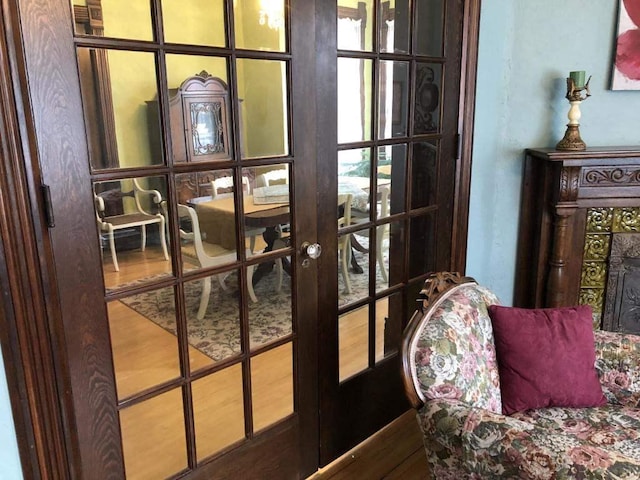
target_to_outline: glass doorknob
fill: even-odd
[[[308,258],[312,259],[316,259],[321,256],[322,250],[320,244],[314,243],[304,242],[301,246],[302,255]]]

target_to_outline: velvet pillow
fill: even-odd
[[[539,309],[525,309],[490,305],[489,312],[493,327],[501,388],[503,413],[508,415],[518,411],[549,407],[587,407],[604,405],[606,401],[595,368],[595,351],[591,307],[585,306]]]

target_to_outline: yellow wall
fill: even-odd
[[[146,101],[154,98],[157,93],[154,55],[151,53],[110,50],[108,55],[114,110],[116,135],[120,167],[127,167],[161,163],[161,159],[151,159],[147,126],[147,114]]]
[[[165,42],[217,46],[226,46],[226,36],[224,26],[224,9],[223,0],[162,0]]]
[[[147,129],[146,102],[157,97],[154,54],[109,50],[108,57],[112,88],[120,167],[127,167],[157,163],[161,160],[151,158]],[[281,63],[256,60],[244,60],[237,65],[239,95],[242,100],[244,155],[252,157],[285,153],[284,140],[286,106],[283,91],[284,72]],[[192,0],[188,3],[178,0],[163,0],[163,13],[167,41],[222,46],[225,42],[222,0]],[[152,40],[149,2],[124,0],[102,0],[106,37]],[[270,50],[283,50],[284,40],[283,30],[272,30],[258,23],[260,0],[236,0],[235,5],[237,45],[258,49],[259,44]],[[187,78],[204,70],[228,83],[227,67],[225,58],[181,55],[166,55],[168,88],[177,88]],[[76,4],[84,0],[73,0]]]
[[[129,0],[102,0],[102,6],[105,36],[111,37],[132,39],[149,40],[153,40],[150,9],[150,2],[137,0],[133,1]]]

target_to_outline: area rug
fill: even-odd
[[[200,320],[196,317],[202,289],[202,280],[185,283],[185,300],[188,340],[189,344],[217,362],[241,352],[238,285],[237,275],[231,274],[225,280],[226,290],[222,289],[216,278],[212,279],[212,287],[208,306],[204,318]],[[292,329],[291,280],[285,273],[280,293],[276,289],[277,275],[274,269],[262,278],[254,288],[258,302],[249,304],[249,333],[250,349],[255,348],[291,334]],[[161,290],[125,297],[121,302],[176,336],[176,319],[175,302],[172,287]],[[352,290],[350,294],[344,293],[343,276],[339,275],[338,287],[339,295],[339,305],[344,305],[368,296],[368,256],[355,251],[356,259],[364,272],[360,274],[349,271]],[[378,289],[385,285],[377,268],[377,281]],[[366,238],[362,243],[366,246]]]
[[[202,286],[201,280],[184,283],[188,339],[190,345],[216,361],[222,360],[240,352],[240,335],[239,302],[236,274],[231,274],[225,280],[226,290],[222,289],[216,278],[212,279],[212,287],[208,307],[202,320],[197,319],[197,311],[199,306]],[[280,293],[276,291],[276,275],[274,271],[263,277],[254,290],[259,302],[249,304],[249,333],[250,345],[252,349],[291,334],[292,326],[290,279],[285,276]],[[176,315],[173,289],[168,288],[163,290],[144,293],[127,297],[121,300],[126,305],[171,333],[176,335]]]
[[[368,296],[369,292],[369,277],[368,273],[369,263],[369,254],[352,249],[352,253],[357,263],[362,268],[362,273],[356,273],[350,264],[349,269],[349,278],[351,286],[351,292],[346,294],[344,281],[339,264],[338,273],[338,303],[340,307],[362,299]],[[379,265],[376,265],[375,288],[378,291],[388,288],[388,282],[383,279]],[[389,251],[388,247],[389,241],[386,237],[382,244],[383,260],[388,275],[389,269]],[[363,248],[368,249],[369,245],[369,237],[357,235],[358,242]]]

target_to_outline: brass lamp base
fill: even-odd
[[[586,146],[585,142],[581,139],[579,129],[579,125],[573,125],[569,124],[563,138],[556,146],[556,150],[569,151],[581,151],[586,150]]]

